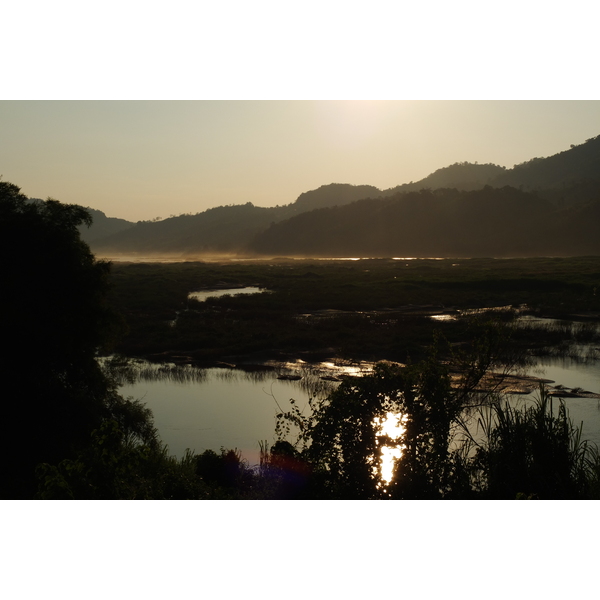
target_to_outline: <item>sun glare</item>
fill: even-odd
[[[347,147],[360,146],[380,132],[383,126],[383,120],[385,112],[385,102],[375,101],[358,101],[332,101],[315,104],[316,116],[322,133],[332,146]]]
[[[406,421],[406,415],[400,415],[389,411],[385,416],[374,419],[373,423],[378,432],[377,438],[385,437],[394,442],[399,442],[406,429],[402,422]],[[402,446],[398,445],[390,446],[383,445],[381,447],[379,464],[374,467],[375,474],[379,476],[382,481],[381,485],[390,483],[393,477],[393,473],[395,462],[402,456]]]

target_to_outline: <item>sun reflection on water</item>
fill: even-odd
[[[373,424],[377,431],[377,444],[380,445],[380,439],[384,438],[380,451],[380,461],[373,467],[375,475],[379,477],[381,481],[378,486],[380,488],[392,481],[395,462],[402,456],[403,445],[400,443],[406,428],[403,423],[407,421],[407,416],[391,412],[386,413],[385,417],[379,417],[374,419]],[[394,444],[395,445],[387,445],[386,442]]]

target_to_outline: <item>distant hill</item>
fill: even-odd
[[[467,191],[483,188],[485,185],[489,185],[498,177],[505,172],[506,168],[493,164],[482,164],[464,162],[460,163],[456,163],[447,167],[441,168],[420,181],[401,185],[385,190],[384,195],[391,195],[402,192],[418,191],[425,188],[435,189],[442,188],[454,188]]]
[[[424,189],[454,188],[466,191],[480,189],[487,185],[497,188],[509,186],[529,191],[536,191],[557,206],[562,207],[584,203],[594,199],[600,199],[600,136],[589,138],[584,144],[574,145],[569,149],[546,158],[535,158],[508,169],[494,164],[458,163],[439,169],[420,181],[403,184],[382,192],[384,196]]]
[[[508,169],[494,164],[458,163],[438,169],[422,180],[383,190],[370,185],[330,184],[301,194],[293,204],[268,209],[250,204],[216,207],[194,215],[183,215],[157,222],[119,223],[120,230],[101,236],[99,226],[90,240],[93,251],[108,253],[175,253],[183,255],[214,253],[331,256],[365,255],[382,256],[469,256],[480,255],[511,256],[543,254],[573,255],[583,253],[600,253],[599,243],[595,241],[600,203],[600,140],[599,136],[550,157],[536,158]],[[99,225],[107,218],[100,212]]]
[[[292,205],[295,213],[299,213],[321,208],[345,205],[361,199],[379,197],[382,193],[380,189],[369,185],[356,185],[333,183],[328,185],[324,185],[315,190],[302,193]]]
[[[317,207],[343,205],[364,197],[371,192],[377,197],[381,193],[378,188],[371,186],[354,186],[347,184],[330,184],[300,195],[296,202],[288,205],[268,208],[254,206],[251,202],[241,205],[215,207],[194,215],[182,215],[155,222],[139,222],[132,227],[101,239],[95,238],[91,244],[94,251],[105,253],[173,253],[184,254],[219,253],[244,253],[253,238],[274,223]]]
[[[112,217],[107,217],[104,212],[87,207],[86,210],[91,214],[93,221],[90,228],[84,225],[79,227],[81,237],[86,243],[91,244],[97,240],[101,239],[119,232],[132,228],[135,224],[126,220]]]
[[[391,197],[359,201],[349,205],[311,211],[273,225],[256,237],[250,248],[258,254],[284,256],[360,256],[373,257],[408,256],[432,257],[455,256],[520,256],[544,253],[555,247],[545,242],[545,236],[555,210],[551,203],[532,193],[508,187],[498,189],[487,186],[481,190],[461,191],[454,189],[422,190],[418,192],[398,193]],[[600,249],[600,244],[594,239],[594,244]]]
[[[507,185],[517,187],[521,186],[525,189],[534,189],[538,190],[561,187],[569,187],[582,182],[600,181],[600,136],[588,139],[585,143],[578,145],[572,145],[570,149],[546,158],[534,158],[505,171],[497,176],[490,184],[496,187]]]
[[[188,254],[211,253],[235,253],[242,252],[253,238],[272,223],[292,215],[292,211],[287,207],[261,208],[248,203],[243,205],[223,206],[209,209],[195,215],[182,215],[155,222],[139,222],[133,227],[97,241],[92,246],[93,250],[108,253],[169,253]]]

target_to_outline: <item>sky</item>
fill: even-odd
[[[251,202],[259,206],[289,205],[302,193],[330,183],[368,184],[384,189],[423,178],[435,170],[456,162],[489,162],[508,167],[535,157],[548,156],[600,134],[600,89],[596,76],[596,19],[591,2],[572,0],[567,8],[533,0],[510,0],[482,3],[478,0],[399,2],[343,3],[331,0],[194,3],[172,0],[166,10],[161,4],[140,6],[135,0],[106,0],[100,4],[57,0],[51,4],[23,0],[5,7],[2,19],[8,24],[0,38],[0,50],[5,57],[0,84],[0,175],[30,197],[51,198],[103,210],[107,215],[135,221],[203,211],[213,206]]]
[[[17,184],[28,197],[52,198],[101,210],[109,216],[135,221],[203,211],[214,206],[251,202],[259,206],[285,205],[295,201],[301,193],[331,183],[369,184],[384,189],[423,178],[435,170],[462,161],[496,164],[509,167],[532,158],[552,155],[600,134],[600,101],[350,100],[254,100],[112,101],[18,100],[0,102],[0,172],[4,180]]]

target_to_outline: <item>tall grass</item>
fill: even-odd
[[[581,439],[581,427],[574,425],[562,400],[556,405],[541,384],[538,398],[532,406],[512,406],[505,400],[495,399],[488,409],[482,407],[478,411],[477,424],[483,435],[475,437],[466,430],[462,457],[466,455],[465,449],[471,450],[470,457],[465,463],[469,472],[472,488],[480,497],[499,499],[530,498],[551,499],[573,499],[597,496],[600,470],[600,456],[596,447]]]

